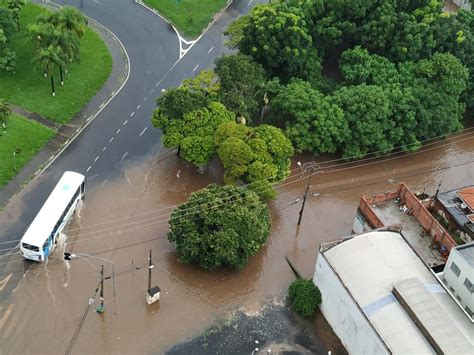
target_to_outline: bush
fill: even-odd
[[[256,193],[242,187],[212,185],[191,194],[187,202],[173,210],[170,221],[170,230],[168,234],[168,241],[176,243],[177,250],[181,253],[181,261],[187,263],[195,262],[205,269],[210,270],[223,266],[239,269],[243,267],[251,256],[255,255],[266,241],[270,230],[270,219],[268,207],[260,201]]]
[[[321,303],[321,294],[317,286],[313,282],[312,280],[298,279],[291,283],[288,290],[289,294],[290,302],[292,310],[301,315],[305,317],[309,317],[313,315],[316,310],[317,306]]]

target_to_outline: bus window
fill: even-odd
[[[31,245],[26,243],[22,243],[23,248],[34,251],[38,252],[39,250],[40,249],[36,246]]]

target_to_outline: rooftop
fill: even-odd
[[[458,225],[465,228],[469,228],[469,225],[474,222],[474,219],[472,215],[474,210],[474,186],[464,188],[452,190],[442,193],[437,194],[437,200],[441,203],[446,210],[454,219]],[[462,207],[464,203],[466,206]]]
[[[474,242],[471,242],[471,243],[459,246],[455,248],[467,261],[473,268],[474,266]]]
[[[333,246],[321,251],[364,314],[392,353],[432,353],[440,349],[445,353],[474,353],[474,333],[472,329],[473,324],[447,292],[439,281],[409,245],[401,233],[388,231],[373,231],[346,239]]]
[[[468,206],[471,211],[474,211],[474,186],[473,186],[461,190],[457,192],[458,195],[463,202]]]

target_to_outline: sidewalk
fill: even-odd
[[[69,122],[59,127],[35,113],[28,112],[20,108],[14,107],[12,108],[15,113],[19,113],[26,117],[37,121],[49,127],[57,129],[57,133],[43,148],[40,152],[34,156],[28,164],[23,167],[11,181],[0,190],[0,209],[4,207],[9,201],[14,196],[36,175],[38,175],[46,165],[58,155],[66,144],[74,139],[76,135],[80,133],[81,129],[93,119],[96,115],[119,90],[128,78],[129,68],[128,58],[124,48],[112,32],[92,19],[89,19],[88,26],[98,33],[107,45],[113,61],[113,65],[111,73],[107,81],[104,85],[81,111]],[[48,3],[44,3],[40,0],[32,0],[35,3],[52,8],[58,8],[54,4]]]

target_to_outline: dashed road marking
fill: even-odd
[[[135,113],[136,112],[132,112],[130,115],[130,117],[133,117]]]
[[[104,146],[102,150],[104,152],[107,148],[107,146]]]
[[[8,318],[13,310],[14,305],[12,304],[10,304],[7,309],[2,318],[0,321],[0,329],[2,329]]]
[[[144,134],[148,127],[146,127],[141,131],[142,132],[138,135],[141,136]]]
[[[125,152],[122,157],[120,161],[123,161],[128,154],[128,152]]]
[[[137,110],[140,109],[141,105],[139,104],[136,108]]]
[[[155,85],[155,87],[158,87],[159,83],[158,81]]]
[[[96,159],[95,157],[94,162],[96,162],[99,158],[99,156],[96,156]]]
[[[9,275],[4,278],[4,279],[0,281],[0,292],[2,291],[8,282],[9,280],[12,276],[11,272]]]
[[[208,55],[214,48],[214,46],[212,46],[208,51]]]
[[[150,94],[154,92],[154,89],[151,89],[149,92]]]
[[[145,102],[147,99],[147,97],[144,97],[143,101]]]
[[[120,131],[120,127],[116,132],[117,135]]]
[[[87,172],[89,172],[91,170],[91,166],[89,166],[86,171]]]
[[[250,0],[248,4],[249,7],[252,3],[253,1],[254,0]]]
[[[125,126],[128,122],[128,120],[126,120],[123,122],[123,126]]]
[[[193,70],[193,72],[195,72],[199,66],[199,64],[195,66]]]
[[[16,325],[18,321],[18,312],[15,312],[15,313],[12,319],[9,323],[3,335],[3,339],[7,339],[11,332],[14,328]]]
[[[112,137],[109,139],[109,143],[111,143],[114,139],[114,137]]]

